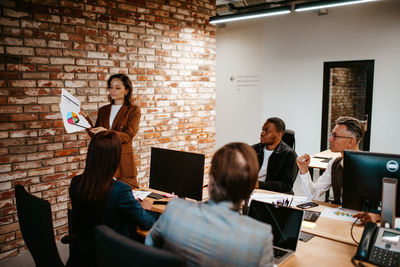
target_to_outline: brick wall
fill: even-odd
[[[150,148],[154,146],[205,153],[207,169],[215,143],[215,54],[216,50],[215,27],[208,24],[208,18],[215,14],[215,0],[84,0],[25,0],[20,1],[2,0],[0,4],[0,220],[0,258],[17,254],[23,244],[18,222],[13,189],[15,184],[23,184],[29,191],[51,202],[55,232],[59,239],[67,230],[67,218],[68,188],[71,178],[82,171],[89,139],[85,133],[66,134],[59,112],[60,91],[63,87],[81,100],[83,109],[95,120],[98,108],[107,103],[106,81],[112,73],[127,73],[133,82],[135,102],[141,107],[142,114],[139,132],[133,143],[138,169],[139,182],[143,186],[148,184],[150,157]]]
[[[342,116],[351,116],[359,119],[364,120],[365,111],[366,79],[367,76],[365,68],[360,68],[355,67],[351,68],[331,68],[330,79],[331,83],[330,86],[331,90],[330,91],[331,96],[330,99],[330,124],[331,130],[334,128],[336,119]]]

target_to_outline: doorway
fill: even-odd
[[[373,81],[374,67],[374,60],[362,60],[360,61],[352,61],[324,62],[323,89],[322,123],[321,134],[321,151],[328,149],[328,139],[338,117],[345,116],[349,116],[354,117],[364,122],[366,126],[366,131],[363,139],[360,144],[360,150],[369,151],[370,145],[370,134],[371,124],[372,102]]]

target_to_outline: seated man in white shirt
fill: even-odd
[[[335,159],[331,159],[324,173],[318,178],[317,182],[313,183],[310,174],[308,170],[310,162],[310,157],[308,154],[298,157],[296,161],[299,168],[299,177],[300,177],[303,190],[307,197],[311,199],[316,199],[332,187],[333,189],[334,198],[333,202],[339,204],[341,203],[342,188],[343,184],[343,154],[344,150],[359,150],[359,144],[364,135],[365,129],[364,124],[358,120],[352,117],[341,117],[336,120],[336,124],[329,138],[330,146],[330,150],[333,152],[340,152],[342,156]]]

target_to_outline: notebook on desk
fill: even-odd
[[[274,263],[278,265],[284,262],[292,255],[293,255],[296,249],[300,233],[304,212],[303,210],[300,210],[282,206],[278,206],[268,203],[252,200],[248,212],[248,216],[260,221],[271,225],[274,238],[273,237],[274,257]]]

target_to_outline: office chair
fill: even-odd
[[[282,138],[282,139],[287,145],[293,149],[295,149],[295,132],[293,130],[287,129],[286,129]]]
[[[185,260],[179,256],[168,251],[146,246],[138,242],[117,233],[110,228],[104,225],[100,225],[95,228],[95,242],[96,262],[98,267],[140,266],[165,267],[186,266]]]
[[[39,198],[28,193],[22,185],[15,185],[15,192],[18,218],[21,232],[26,245],[28,248],[32,256],[37,267],[45,267],[49,266],[60,267],[64,265],[60,257],[56,246],[53,227],[50,203],[47,201]]]

